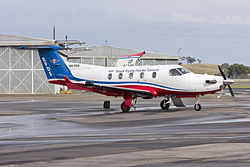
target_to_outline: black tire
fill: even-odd
[[[124,101],[121,105],[121,110],[124,112],[129,112],[130,111],[130,107],[124,104],[126,103]]]
[[[168,100],[162,100],[160,104],[160,107],[164,110],[168,110],[170,106],[170,103],[168,103]]]
[[[103,108],[108,109],[110,109],[110,101],[104,101]]]
[[[195,103],[194,108],[196,111],[200,111],[201,109],[201,105],[200,104],[196,104]]]

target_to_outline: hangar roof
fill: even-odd
[[[104,58],[117,58],[123,55],[129,55],[138,53],[143,51],[122,48],[110,46],[92,46],[87,48],[85,47],[77,47],[70,50],[61,50],[61,53],[62,52],[71,58],[87,57]],[[8,46],[33,46],[56,45],[65,46],[65,42],[67,45],[78,44],[83,44],[85,43],[80,41],[74,40],[70,40],[66,41],[62,40],[55,40],[39,38],[25,37],[21,36],[9,35],[0,34],[0,47],[3,46],[7,47]],[[164,54],[149,52],[146,51],[146,54],[141,58],[144,59],[163,59],[161,60],[168,59],[176,60],[180,59],[176,56],[172,56]]]
[[[29,46],[46,45],[55,45],[55,40],[44,39],[40,38],[35,38],[19,36],[9,35],[0,34],[0,46],[24,46],[22,45]]]
[[[129,55],[138,53],[143,51],[141,51],[122,48],[110,46],[93,46],[89,47],[81,47],[73,48],[70,50],[63,50],[62,52],[70,58],[77,58],[81,57],[90,58],[94,57],[95,58],[118,58],[123,55]],[[166,59],[179,60],[179,57],[177,56],[172,56],[165,54],[156,53],[152,52],[147,52],[147,50],[145,55],[143,55],[142,59],[161,59],[165,60]]]
[[[65,42],[68,45],[80,44],[80,45],[85,43],[77,40],[66,40],[68,41],[62,40],[55,40],[39,38],[27,37],[20,36],[8,35],[0,34],[0,46],[39,46],[56,45],[65,46]]]

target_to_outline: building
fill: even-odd
[[[37,46],[56,45],[65,46],[66,42],[67,46],[73,44],[83,44],[83,42],[71,40],[72,41],[59,41],[46,39],[25,37],[6,35],[0,35],[0,94],[52,94],[58,91],[58,86],[56,86],[47,82],[47,78],[44,72],[37,50],[20,50],[16,48],[23,46]],[[115,66],[117,59],[122,55],[126,55],[138,53],[139,51],[114,47],[108,46],[94,46],[92,47],[82,47],[74,48],[70,50],[61,50],[62,54],[68,57],[69,61],[87,64],[91,64],[103,66]],[[176,64],[178,63],[178,57],[165,55],[156,53],[146,53],[141,60],[137,62],[137,65],[153,65]]]
[[[20,46],[54,45],[55,45],[55,41],[46,39],[32,38],[15,36],[5,35],[0,35],[0,94],[48,94],[54,92],[54,85],[48,84],[47,79],[43,70],[37,50],[17,50],[16,48]]]
[[[125,55],[135,54],[143,51],[127,49],[117,47],[107,46],[93,46],[91,47],[75,48],[71,50],[66,50],[62,51],[64,54],[68,56],[68,60],[72,62],[87,64],[97,65],[102,66],[107,66],[111,67],[116,65],[116,63],[120,56]],[[139,60],[141,61],[137,61],[136,65],[140,66],[149,65],[159,65],[174,64],[178,64],[179,57],[175,56],[171,56],[163,54],[155,53],[146,51],[146,54]]]

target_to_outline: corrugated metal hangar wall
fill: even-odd
[[[19,46],[23,46],[52,45],[56,43],[52,40],[33,38],[24,37],[5,35],[0,35],[0,94],[47,94],[54,93],[54,85],[49,84],[46,77],[41,64],[40,61],[37,50],[17,50],[16,48]]]
[[[0,94],[48,94],[54,92],[54,86],[48,83],[42,66],[40,62],[40,59],[36,50],[17,50],[12,47],[0,47]]]
[[[17,36],[3,35],[0,34],[0,94],[52,94],[58,91],[58,86],[56,86],[47,82],[47,78],[43,69],[37,50],[23,50],[15,49],[19,46],[28,46],[57,45],[61,43],[54,40],[35,38],[21,37]],[[141,51],[138,51],[108,46],[93,46],[86,50],[86,47],[79,48],[75,48],[68,51],[62,50],[60,51],[67,55],[69,60],[75,62],[87,64],[91,64],[105,66],[115,66],[117,59],[122,55],[127,55],[137,53]],[[142,60],[137,62],[137,65],[153,65],[176,64],[178,63],[178,57],[165,55],[154,53],[147,53]]]

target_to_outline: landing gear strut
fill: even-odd
[[[160,107],[164,110],[168,110],[170,106],[170,100],[168,96],[167,99],[162,100],[160,104]]]
[[[196,111],[200,111],[201,109],[200,101],[199,96],[198,94],[196,97],[196,105],[195,103],[194,108]]]

